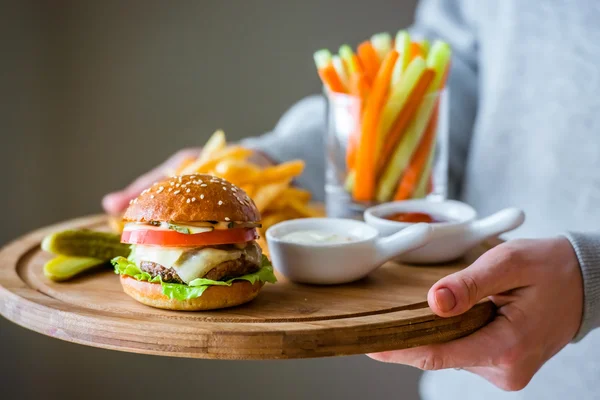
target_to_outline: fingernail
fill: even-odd
[[[435,291],[435,301],[440,311],[444,312],[448,312],[452,310],[456,305],[456,300],[451,290],[447,288],[441,288]]]

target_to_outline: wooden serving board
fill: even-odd
[[[53,231],[74,228],[108,229],[106,216],[93,216],[70,221],[33,232],[13,242],[0,251],[0,314],[19,325],[59,339],[97,347],[131,352],[170,356],[222,359],[279,359],[336,356],[385,351],[441,342],[465,336],[489,322],[496,311],[491,302],[482,302],[464,315],[445,319],[435,316],[428,307],[426,299],[428,289],[440,278],[469,264],[487,248],[482,247],[474,250],[461,261],[450,265],[431,267],[420,267],[388,263],[360,282],[339,286],[315,286],[294,284],[279,276],[279,283],[266,285],[255,300],[239,307],[209,312],[178,312],[155,309],[138,303],[123,293],[118,277],[108,268],[95,271],[64,283],[51,282],[43,274],[43,264],[52,257],[41,250],[40,243],[44,236]]]

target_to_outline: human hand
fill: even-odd
[[[129,204],[130,200],[136,197],[145,189],[151,185],[156,181],[165,178],[168,170],[177,168],[183,161],[191,157],[198,157],[201,150],[200,148],[192,148],[188,149],[184,149],[176,153],[160,165],[136,179],[125,188],[121,190],[108,194],[102,199],[102,206],[107,213],[113,215],[118,215],[125,211]]]
[[[466,337],[445,343],[372,354],[368,356],[378,361],[410,365],[425,370],[436,370],[450,368],[465,369],[482,377],[503,390],[520,390],[525,387],[543,364],[571,341],[577,332],[581,323],[583,306],[583,283],[577,257],[569,241],[563,237],[548,239],[509,241],[488,251],[467,268],[442,279],[432,286],[428,294],[428,303],[432,310],[441,317],[452,317],[466,312],[480,300],[489,297],[498,307],[496,318],[483,328]]]

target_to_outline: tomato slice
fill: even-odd
[[[121,242],[130,244],[153,245],[180,247],[193,247],[211,245],[228,244],[243,243],[255,240],[259,237],[255,228],[233,228],[232,229],[218,230],[216,229],[210,232],[194,234],[185,234],[170,230],[141,230],[123,231],[121,238]]]

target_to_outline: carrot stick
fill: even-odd
[[[342,93],[346,93],[346,90],[335,69],[333,65],[331,63],[325,67],[319,70],[318,71],[319,75],[324,83],[330,91],[335,92]]]
[[[433,192],[433,175],[431,174],[429,174],[427,181],[426,194],[429,194]]]
[[[404,172],[393,199],[396,200],[405,200],[411,198],[425,170],[426,165],[430,157],[431,150],[435,143],[436,132],[438,115],[437,110],[437,103],[423,136],[408,166]]]
[[[338,76],[344,87],[345,88],[349,88],[349,74],[345,64],[340,56],[336,55],[335,54],[332,58],[332,64]]]
[[[332,56],[328,49],[323,49],[314,53],[314,60],[317,67],[318,73],[324,85],[332,92],[347,93],[347,91],[332,62]]]
[[[360,115],[366,103],[367,96],[370,89],[370,85],[358,58],[349,45],[342,45],[339,50],[339,55],[344,62],[349,76],[349,92],[360,99],[361,103]],[[360,134],[360,129],[356,132],[352,132],[349,138],[346,153],[346,162],[347,168],[351,169],[354,168],[356,156],[356,152],[358,145],[358,138]]]
[[[403,108],[412,90],[414,89],[420,78],[427,68],[425,60],[420,57],[415,57],[409,64],[402,74],[402,78],[398,81],[394,83],[392,74],[392,83],[388,97],[381,113],[378,128],[378,133],[377,154],[379,155],[381,152],[382,145],[394,122]],[[401,60],[400,56],[395,67],[396,71]]]
[[[436,74],[431,69],[427,69],[422,75],[412,91],[395,121],[388,135],[385,137],[381,154],[378,156],[379,160],[377,171],[379,175],[383,171],[385,164],[389,159],[394,151],[407,127],[419,106],[423,97],[426,93],[430,84]]]
[[[375,190],[376,166],[376,158],[377,127],[380,113],[389,90],[392,73],[396,62],[399,56],[398,51],[392,50],[387,55],[376,77],[363,114],[361,135],[360,142],[356,158],[356,175],[355,184],[353,188],[353,196],[356,201],[369,201],[373,198]]]
[[[411,42],[408,49],[409,53],[408,58],[409,62],[418,56],[425,58],[425,54],[422,48],[419,44],[415,42]]]
[[[380,62],[376,51],[370,41],[364,41],[357,47],[358,56],[366,74],[370,81],[374,82],[379,70],[380,66]]]
[[[364,73],[360,72],[356,72],[351,78],[350,90],[352,94],[360,99],[361,104],[360,115],[362,115],[367,99],[370,88]],[[356,131],[351,133],[348,143],[346,154],[346,163],[348,168],[354,168],[359,140],[360,132],[360,127],[358,127]]]
[[[359,55],[353,54],[351,60],[352,60],[352,64],[357,72],[363,74],[365,73],[364,68],[358,56]]]
[[[432,192],[433,183],[432,168],[433,168],[434,154],[432,151],[426,164],[422,176],[415,189],[412,195],[412,198],[425,198],[428,194]]]
[[[354,133],[352,133],[349,138],[347,150],[346,155],[346,160],[347,168],[350,169],[354,169],[356,163],[357,149],[358,148],[357,144],[358,144]]]

